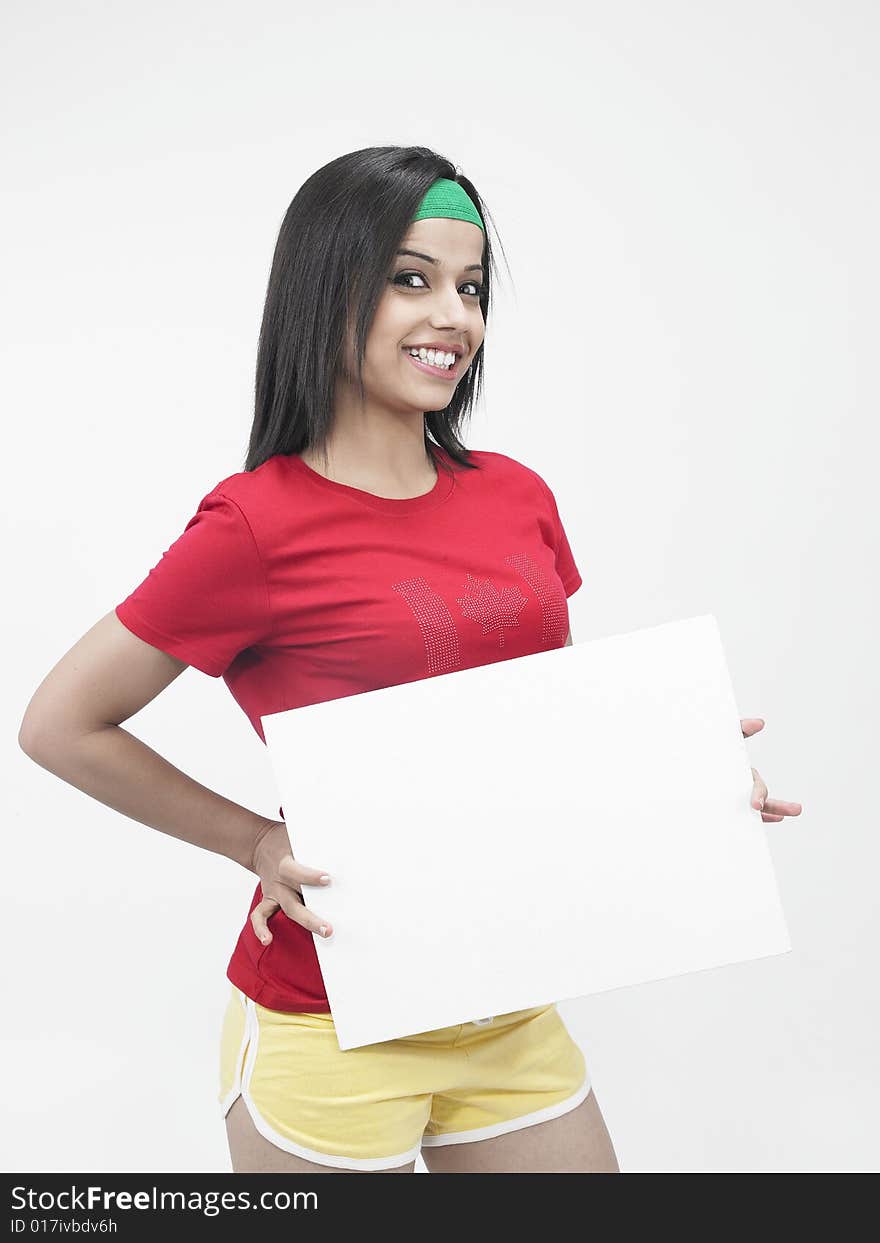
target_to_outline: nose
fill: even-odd
[[[432,318],[432,327],[437,329],[448,328],[453,328],[461,332],[473,324],[468,312],[468,308],[463,304],[461,296],[456,289],[451,289],[446,295],[442,290],[438,290],[435,308]]]

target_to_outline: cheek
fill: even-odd
[[[363,364],[363,372],[365,381],[371,389],[377,391],[400,383],[401,374],[407,365],[401,349],[396,341],[386,341],[382,344],[368,342]]]

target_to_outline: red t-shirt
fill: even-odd
[[[214,677],[221,677],[265,744],[260,716],[563,646],[569,630],[567,599],[582,583],[551,490],[536,472],[502,453],[470,450],[478,469],[462,467],[434,445],[441,462],[435,486],[422,496],[392,500],[326,479],[295,455],[277,454],[252,471],[236,473],[221,481],[204,497],[182,533],[143,580],[114,610],[122,623],[143,640]],[[312,933],[278,910],[270,919],[273,941],[263,947],[248,918],[263,896],[259,880],[227,969],[228,979],[257,1003],[284,1012],[330,1011]],[[296,814],[287,828],[296,855]]]

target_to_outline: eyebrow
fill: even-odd
[[[408,249],[399,249],[396,253],[399,255],[406,255],[416,257],[424,260],[436,266],[439,261],[435,258],[423,253]],[[468,265],[463,271],[477,270],[484,271],[481,264]]]

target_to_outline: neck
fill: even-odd
[[[436,471],[425,445],[423,413],[401,413],[368,411],[344,405],[335,409],[324,453],[316,446],[303,451],[301,455],[306,464],[332,480],[368,490],[387,490],[410,494],[421,491],[436,478]]]

